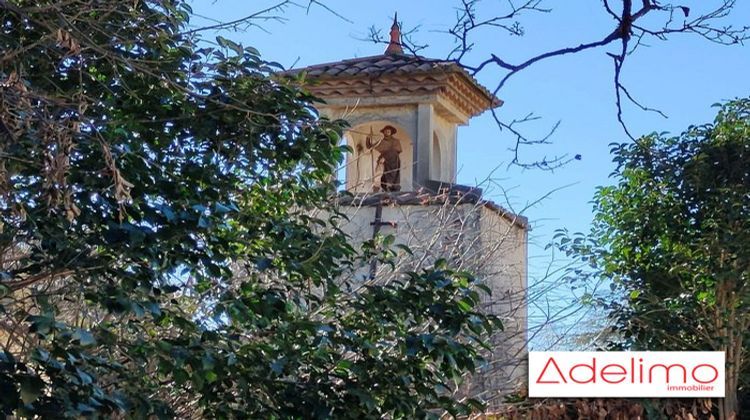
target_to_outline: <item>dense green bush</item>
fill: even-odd
[[[741,99],[721,105],[715,123],[691,127],[679,136],[671,137],[664,134],[652,134],[632,143],[614,145],[613,154],[617,167],[614,173],[615,185],[600,188],[595,198],[595,219],[592,235],[573,238],[562,235],[560,242],[569,255],[575,255],[592,268],[572,273],[572,278],[578,280],[585,274],[598,280],[605,279],[615,292],[614,299],[599,296],[598,301],[608,309],[614,322],[615,347],[651,350],[725,350],[727,361],[726,397],[717,407],[721,416],[731,418],[731,413],[738,411],[739,399],[747,399],[750,382],[750,366],[746,354],[750,346],[750,99]]]
[[[386,263],[396,255],[376,239],[361,251],[336,227],[341,217],[327,204],[336,187],[332,180],[345,151],[339,146],[342,123],[319,118],[312,105],[313,98],[292,82],[273,80],[277,66],[263,61],[255,50],[220,37],[210,44],[189,29],[190,6],[181,0],[91,1],[15,1],[0,1],[0,212],[0,339],[0,413],[23,416],[64,417],[96,416],[245,418],[312,417],[414,417],[470,411],[477,402],[457,400],[451,392],[463,374],[475,368],[483,341],[499,322],[478,313],[477,282],[469,274],[454,272],[442,261],[428,271],[401,274],[398,281],[356,289],[352,273],[375,257]]]

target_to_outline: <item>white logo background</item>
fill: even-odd
[[[529,397],[543,397],[725,397],[725,357],[724,352],[529,352]]]

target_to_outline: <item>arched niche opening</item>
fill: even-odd
[[[433,131],[433,135],[431,149],[430,174],[431,179],[438,181],[443,181],[442,155],[441,144],[440,140],[437,133]]]
[[[347,144],[352,150],[347,156],[346,163],[346,190],[353,193],[369,193],[380,191],[381,176],[383,175],[383,164],[380,152],[377,151],[375,146],[384,138],[383,129],[387,126],[395,127],[396,133],[392,135],[398,140],[401,151],[399,155],[399,178],[401,191],[413,191],[413,141],[404,128],[398,124],[390,121],[373,121],[354,126],[344,134]],[[371,140],[368,148],[368,136]]]

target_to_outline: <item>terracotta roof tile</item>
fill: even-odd
[[[399,54],[383,54],[379,55],[349,59],[328,63],[318,64],[302,68],[291,69],[280,73],[281,76],[293,76],[303,72],[307,73],[308,78],[323,80],[336,78],[363,77],[375,78],[390,75],[433,73],[457,73],[463,76],[494,104],[502,104],[491,92],[481,85],[468,72],[455,62],[443,60],[431,59],[415,55]]]
[[[350,59],[329,63],[318,64],[302,68],[288,70],[281,73],[285,75],[293,75],[306,71],[310,76],[314,75],[324,77],[334,77],[340,74],[341,70],[347,70],[345,74],[353,74],[348,71],[351,67],[361,71],[357,74],[364,75],[377,76],[415,70],[426,71],[464,71],[456,63],[449,61],[429,59],[420,56],[399,54],[389,54]]]

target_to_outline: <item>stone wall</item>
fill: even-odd
[[[401,257],[396,271],[415,270],[427,267],[439,258],[448,259],[452,265],[477,274],[494,293],[483,302],[484,309],[499,316],[506,329],[492,338],[493,351],[488,356],[489,361],[480,374],[469,379],[465,392],[494,403],[502,402],[503,397],[515,391],[525,383],[527,374],[526,359],[527,310],[526,305],[527,270],[527,230],[525,225],[500,209],[482,202],[470,203],[441,202],[428,200],[427,204],[402,204],[395,203],[383,205],[381,220],[388,224],[380,226],[380,235],[394,235],[396,244],[407,245],[415,255]],[[357,242],[372,239],[377,206],[352,202],[339,208],[351,220],[341,228]],[[390,266],[377,267],[376,281],[385,281],[394,274]],[[364,267],[356,274],[362,281],[368,281],[371,269]]]

